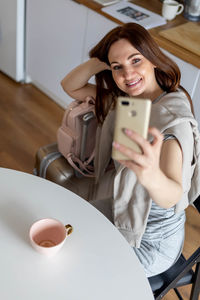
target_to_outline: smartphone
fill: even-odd
[[[122,97],[118,97],[117,101],[116,110],[115,122],[114,133],[114,141],[115,141],[128,147],[133,149],[135,151],[141,153],[140,147],[133,141],[125,135],[124,128],[133,130],[141,135],[146,139],[148,134],[148,130],[151,111],[151,107],[152,101],[148,99],[132,98]],[[128,160],[129,158],[123,154],[113,147],[112,152],[112,158],[116,160]]]

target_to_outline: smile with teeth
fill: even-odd
[[[125,84],[129,87],[132,87],[137,85],[142,79],[140,77],[140,79],[133,81],[131,81]]]

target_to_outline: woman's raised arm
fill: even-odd
[[[92,58],[78,66],[65,76],[63,80],[62,79],[61,84],[65,92],[71,97],[78,100],[83,100],[88,96],[92,96],[95,100],[96,96],[96,85],[95,85],[88,83],[91,77],[100,72],[104,70],[109,69],[109,66],[103,62],[102,62],[97,58]]]

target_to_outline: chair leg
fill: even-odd
[[[193,283],[191,293],[190,297],[190,300],[197,300],[199,299],[200,289],[200,262],[198,262],[196,266],[196,268],[194,278],[194,285]]]
[[[180,293],[177,288],[174,288],[174,290],[179,299],[179,300],[183,300],[183,299]]]

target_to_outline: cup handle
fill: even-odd
[[[185,5],[179,4],[178,10],[176,14],[177,15],[181,14],[183,12],[184,6]]]
[[[66,226],[65,224],[66,232],[66,236],[70,235],[72,232],[73,231],[73,227],[69,224],[67,224]]]

